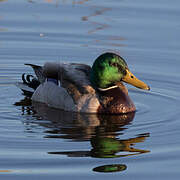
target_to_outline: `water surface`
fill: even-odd
[[[18,1],[5,0],[0,2],[0,105],[0,174],[3,179],[40,179],[60,178],[67,179],[77,178],[82,179],[153,179],[179,179],[180,156],[179,115],[180,100],[179,91],[180,87],[179,58],[180,38],[179,34],[180,28],[179,15],[180,2],[176,0],[172,2],[165,0],[155,0],[147,2],[140,0],[135,1],[125,0],[105,0],[101,1],[89,0],[36,0]],[[14,83],[21,80],[21,76],[23,72],[33,73],[29,67],[24,66],[24,63],[32,63],[41,65],[46,61],[56,61],[86,63],[90,65],[97,56],[106,51],[118,52],[125,58],[132,72],[151,86],[151,92],[145,92],[128,85],[129,93],[136,105],[138,111],[134,114],[115,116],[83,115],[55,110],[39,104],[33,104],[21,94],[20,90],[15,87]]]

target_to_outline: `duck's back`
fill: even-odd
[[[96,113],[99,106],[99,101],[94,89],[91,85],[89,78],[91,67],[87,65],[82,64],[78,64],[70,63],[72,64],[56,63],[47,63],[41,68],[43,69],[42,73],[46,80],[37,88],[32,97],[32,100],[44,103],[49,106],[61,109],[68,111],[84,112],[91,113]],[[59,86],[57,83],[53,83],[60,80]]]

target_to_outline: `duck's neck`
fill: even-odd
[[[116,85],[119,87],[111,89],[110,89],[106,91],[99,92],[99,94],[101,106],[99,109],[99,112],[103,113],[107,113],[118,114],[123,113],[134,112],[136,109],[134,104],[128,95],[128,91],[126,87],[123,85],[124,84],[120,82]]]

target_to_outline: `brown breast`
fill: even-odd
[[[117,88],[109,89],[111,90],[103,91],[99,92],[100,102],[101,105],[100,106],[98,110],[98,113],[117,114],[125,113],[134,112],[136,109],[134,104],[128,95],[128,91],[126,87],[121,83],[119,83]]]

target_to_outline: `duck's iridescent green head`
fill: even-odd
[[[138,79],[130,72],[128,67],[127,64],[123,58],[118,55],[114,53],[105,53],[101,55],[95,60],[95,61],[92,67],[91,73],[90,76],[90,80],[93,86],[98,89],[106,89],[116,85],[117,82],[123,81],[133,85],[137,87],[143,89],[148,90],[150,89],[148,85]]]

